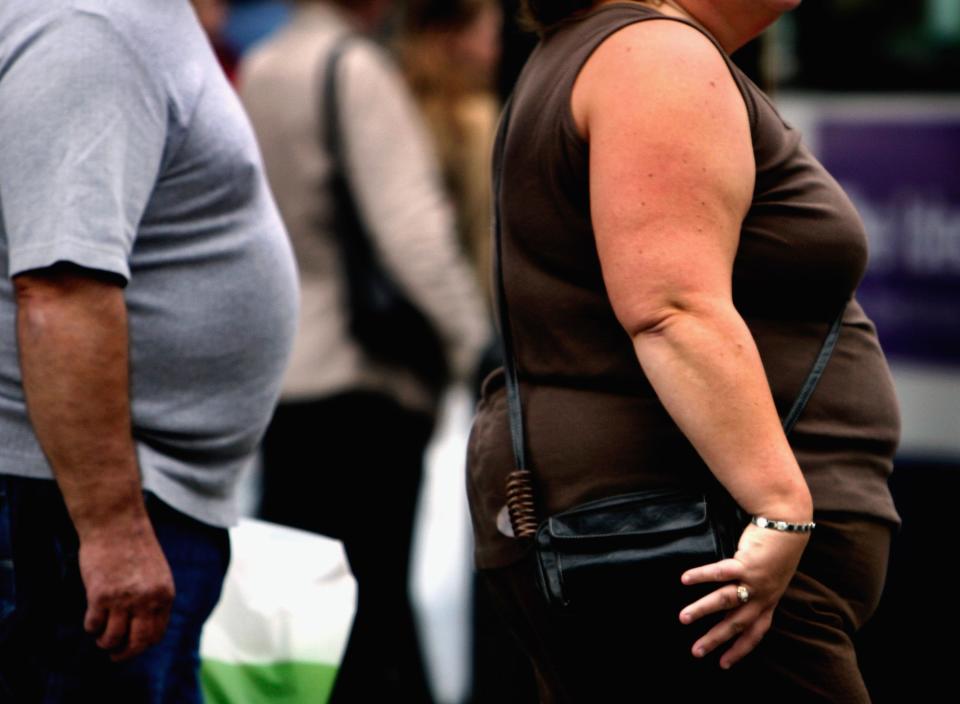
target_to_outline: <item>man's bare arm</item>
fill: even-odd
[[[131,428],[127,316],[123,290],[116,282],[78,268],[64,265],[22,274],[14,278],[18,309],[18,338],[21,370],[30,421],[53,470],[80,540],[80,566],[88,600],[85,628],[98,637],[97,643],[119,661],[135,656],[160,639],[166,627],[174,594],[173,577],[158,543],[144,503]]]

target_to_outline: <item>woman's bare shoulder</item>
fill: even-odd
[[[643,100],[649,106],[651,96],[656,96],[663,109],[669,111],[682,104],[696,105],[701,110],[741,113],[745,110],[743,99],[735,82],[729,65],[720,48],[703,32],[691,25],[673,18],[664,17],[630,24],[612,34],[600,44],[585,64],[575,83],[571,101],[574,119],[582,136],[587,137],[589,132],[589,114],[591,109],[606,108],[609,102],[626,103]]]

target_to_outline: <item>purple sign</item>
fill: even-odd
[[[818,123],[819,158],[849,193],[863,217],[870,239],[870,265],[857,297],[876,324],[886,353],[895,358],[960,366],[960,118],[868,120],[827,116]]]

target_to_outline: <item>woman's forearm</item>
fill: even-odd
[[[748,328],[731,303],[711,301],[669,310],[661,316],[656,324],[633,336],[635,350],[640,363],[664,406],[715,475],[747,512],[783,520],[806,521],[812,517],[812,501],[808,487],[782,429],[757,348]]]

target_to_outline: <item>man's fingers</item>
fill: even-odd
[[[84,630],[91,635],[96,636],[100,636],[105,628],[107,623],[109,612],[105,609],[92,603],[88,605],[84,620]]]
[[[86,540],[81,539],[79,563],[89,606],[85,619],[85,628],[95,635],[97,646],[106,651],[116,660],[124,660],[135,656],[160,639],[167,625],[175,596],[175,586],[171,570],[149,520],[143,520],[127,529],[101,533]]]
[[[728,669],[756,648],[769,629],[772,621],[772,611],[767,611],[745,631],[721,657],[719,663],[721,668]]]
[[[129,613],[125,610],[121,609],[111,609],[107,624],[102,634],[97,640],[98,647],[105,650],[116,650],[127,643],[130,618]]]
[[[149,615],[145,616],[136,615],[130,620],[129,635],[125,647],[111,654],[111,659],[116,662],[128,660],[142,653],[161,639],[164,631],[163,624],[159,623],[157,618]]]
[[[707,582],[721,582],[738,580],[743,578],[744,570],[744,565],[736,559],[729,558],[717,562],[691,569],[683,573],[681,577],[683,584],[689,585]]]
[[[105,631],[97,643],[101,648],[110,651],[110,658],[116,662],[128,660],[140,654],[162,639],[169,621],[172,605],[165,592],[157,595],[132,611],[116,610],[112,612]]]

